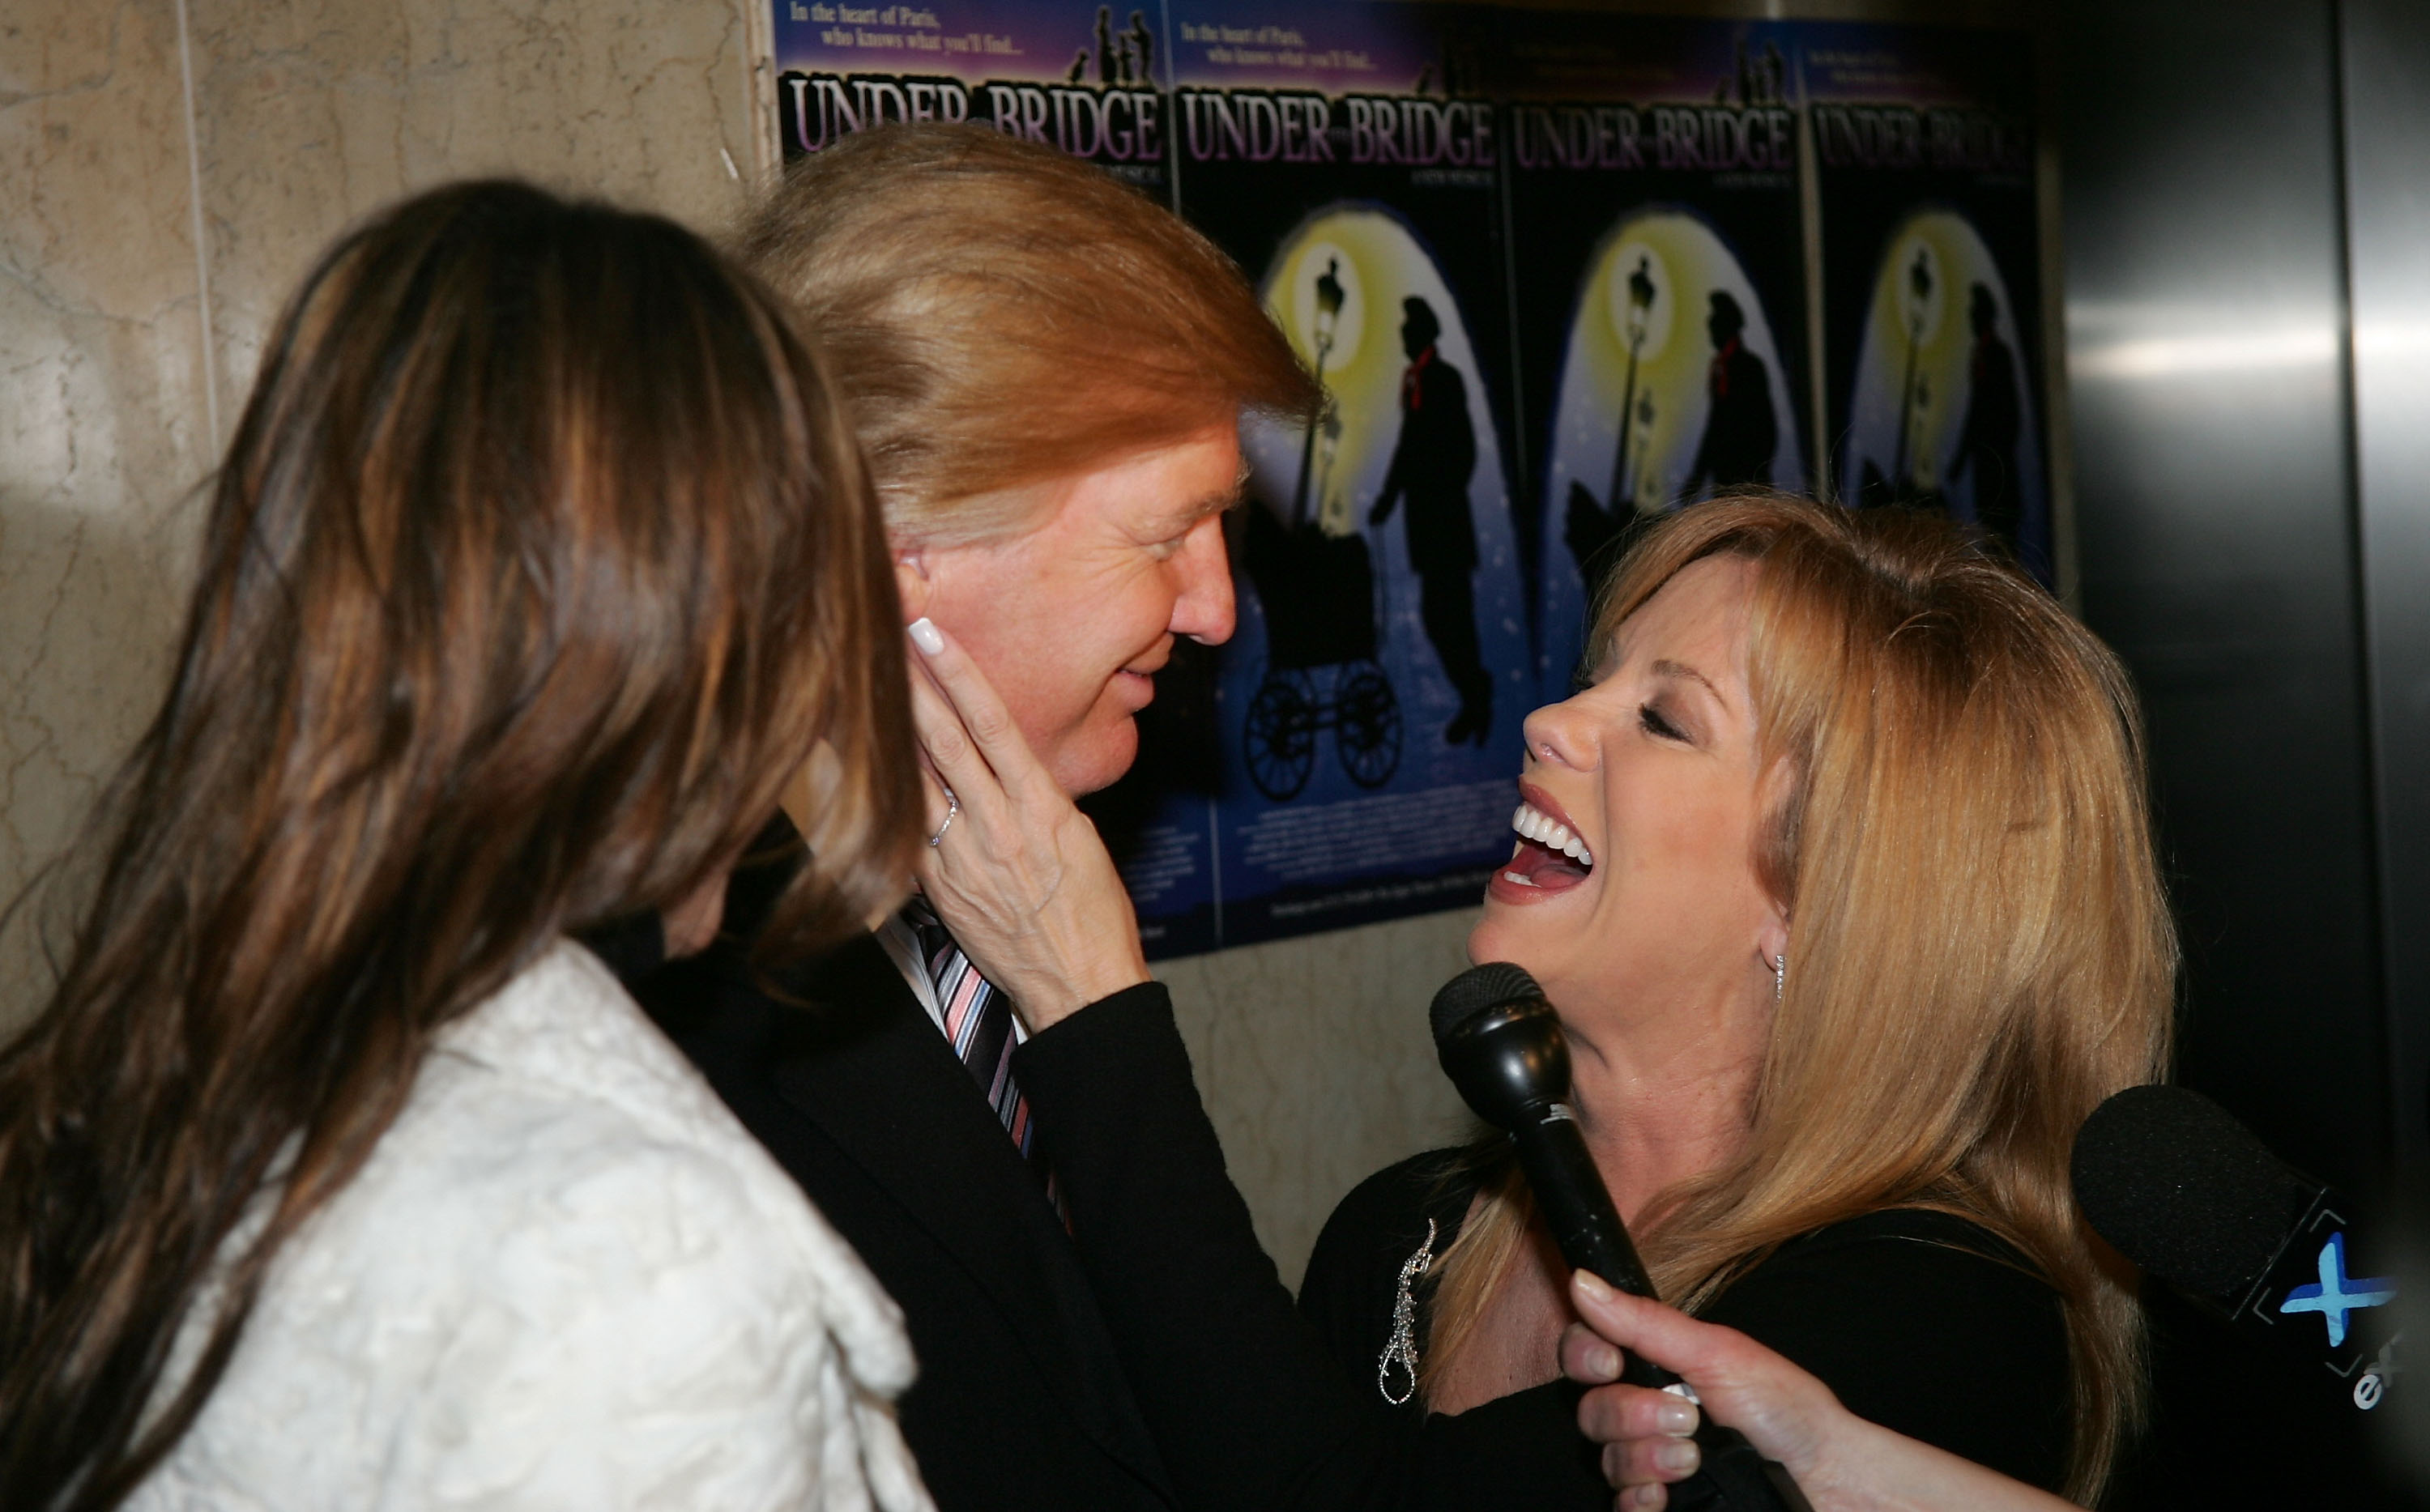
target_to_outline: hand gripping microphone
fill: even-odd
[[[2354,1233],[2354,1210],[2332,1189],[2282,1162],[2224,1109],[2189,1088],[2152,1084],[2114,1094],[2089,1117],[2075,1139],[2071,1174],[2076,1200],[2094,1230],[2125,1258],[2302,1367],[2363,1411],[2378,1406],[2398,1369],[2393,1320],[2397,1280],[2381,1272],[2386,1240]]]
[[[1444,986],[1433,1001],[1430,1019],[1441,1066],[1474,1113],[1511,1135],[1523,1171],[1565,1260],[1574,1268],[1591,1271],[1620,1290],[1649,1298],[1657,1296],[1586,1147],[1570,1104],[1571,1068],[1557,1017],[1528,972],[1511,963],[1490,963],[1468,970]],[[1741,1512],[1811,1512],[1808,1503],[1781,1465],[1764,1459],[1741,1435],[1706,1418],[1695,1433],[1704,1464],[1697,1475],[1670,1487],[1670,1504],[1680,1512],[1727,1508]],[[1632,1385],[1658,1388],[1675,1386],[1679,1377],[1627,1351],[1622,1378]]]

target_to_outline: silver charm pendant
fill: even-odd
[[[1413,1285],[1429,1271],[1435,1259],[1433,1249],[1437,1232],[1435,1221],[1428,1220],[1425,1241],[1402,1266],[1398,1278],[1391,1334],[1378,1363],[1377,1389],[1387,1402],[1396,1406],[1405,1405],[1414,1394],[1418,1378],[1419,1360],[1414,1337],[1415,1308]],[[1406,1383],[1396,1396],[1390,1380],[1397,1365]]]

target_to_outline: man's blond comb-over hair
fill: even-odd
[[[1313,413],[1323,397],[1230,258],[1167,209],[1092,165],[978,125],[913,123],[859,133],[796,163],[750,215],[738,237],[741,257],[801,308],[851,403],[890,530],[898,539],[959,541],[1023,528],[1035,503],[1024,489],[1231,422],[1244,409],[1297,418]]]

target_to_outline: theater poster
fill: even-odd
[[[1093,807],[1119,847],[1152,951],[1176,954],[1475,902],[1492,865],[1508,856],[1523,720],[1535,697],[1512,506],[1512,387],[1497,113],[1474,87],[1476,66],[1437,14],[1410,5],[1295,6],[1183,0],[1171,7],[1173,169],[1181,212],[1236,258],[1333,402],[1321,424],[1254,424],[1245,435],[1250,496],[1230,521],[1240,626],[1230,643],[1195,663],[1196,690],[1169,681],[1145,723],[1141,772]]]
[[[1806,330],[1798,123],[1790,93],[1795,35],[1780,25],[1528,11],[1503,18],[1498,90],[1505,99],[1518,357],[1530,463],[1523,481],[1523,519],[1536,530],[1532,548],[1542,697],[1566,697],[1596,588],[1640,523],[1720,490],[1753,485],[1802,490],[1808,486]]]
[[[855,5],[824,0],[774,0],[778,137],[787,160],[820,150],[851,132],[892,121],[970,121],[1081,156],[1163,199],[1169,192],[1161,5],[1093,4],[1072,0],[935,0],[931,3]]]
[[[2049,463],[2044,433],[2039,258],[2033,129],[2035,88],[2031,34],[1924,27],[1819,24],[1800,28],[1799,73],[1809,108],[1819,175],[1831,477],[1841,500],[1861,506],[1895,503],[1943,510],[2011,542],[2020,560],[2045,584],[2055,583]]]
[[[1333,401],[1321,424],[1250,426],[1248,500],[1228,521],[1240,624],[1225,647],[1180,646],[1147,711],[1134,773],[1088,804],[1121,863],[1152,956],[1179,955],[1470,904],[1507,851],[1523,715],[1564,691],[1580,652],[1596,573],[1640,523],[1725,487],[1754,483],[1943,510],[2003,536],[2045,583],[2054,577],[2032,125],[2036,92],[2028,34],[1866,24],[1739,22],[1355,0],[1317,7],[1265,0],[957,0],[871,6],[774,0],[778,132],[790,158],[885,121],[968,120],[1086,158],[1175,208],[1236,258]]]

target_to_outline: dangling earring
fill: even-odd
[[[1785,990],[1785,955],[1774,955],[1774,1005],[1776,1011],[1781,1005]]]

